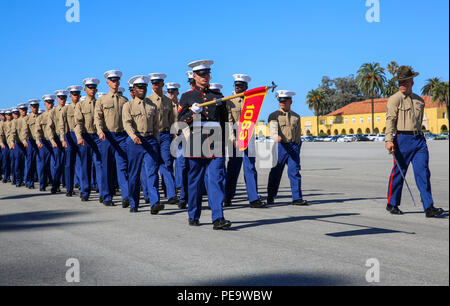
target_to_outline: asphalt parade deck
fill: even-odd
[[[421,207],[415,208],[405,186],[403,193],[402,216],[389,215],[385,210],[388,179],[393,163],[384,148],[384,143],[304,143],[301,156],[304,199],[309,200],[310,206],[298,207],[290,205],[290,189],[287,174],[283,175],[279,196],[275,204],[265,209],[251,209],[248,205],[242,171],[235,200],[232,207],[225,209],[225,217],[234,223],[229,231],[212,231],[210,210],[203,210],[200,227],[188,227],[187,213],[170,204],[159,215],[151,216],[148,205],[143,205],[139,214],[131,214],[120,206],[107,208],[98,203],[98,194],[93,194],[90,202],[82,203],[78,197],[67,198],[64,193],[53,195],[0,183],[0,285],[70,285],[66,280],[66,262],[70,257],[80,261],[80,285],[350,285],[368,285],[366,274],[370,267],[366,266],[368,259],[377,259],[380,269],[379,285],[449,285],[449,141],[431,141],[429,143],[433,194],[436,206],[444,208],[446,212],[442,218],[426,219]],[[270,169],[259,169],[259,183],[261,195],[266,196],[267,177]],[[421,204],[411,167],[407,177],[417,203]]]

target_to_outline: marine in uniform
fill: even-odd
[[[12,182],[10,183],[14,184],[14,180],[13,157],[13,151],[11,148],[11,143],[10,132],[13,119],[12,110],[7,110],[6,109],[5,114],[7,120],[4,124],[3,126],[4,134],[4,139],[8,148],[7,153],[8,151],[8,155],[6,158],[7,162],[6,167],[7,178],[7,182]]]
[[[26,187],[30,189],[34,189],[34,185],[35,175],[37,171],[37,166],[40,161],[38,157],[38,148],[36,142],[36,122],[39,115],[39,104],[40,100],[36,99],[28,101],[31,109],[31,113],[27,116],[25,120],[27,132],[27,138],[28,146],[26,150],[26,161],[28,170],[27,174],[25,178],[25,183]],[[38,174],[38,180],[39,178],[39,172]]]
[[[271,170],[269,174],[268,185],[268,204],[273,204],[278,192],[284,168],[287,163],[288,168],[288,175],[290,182],[292,195],[293,205],[303,206],[307,205],[307,201],[303,199],[301,187],[300,162],[301,136],[301,129],[300,116],[291,110],[292,98],[295,94],[293,91],[281,90],[277,92],[277,97],[280,105],[280,109],[270,115],[268,119],[271,137],[275,140],[277,151],[277,164]]]
[[[168,204],[178,204],[179,200],[176,194],[175,182],[173,165],[174,159],[171,153],[171,143],[174,137],[171,133],[171,127],[175,122],[175,118],[172,101],[163,93],[164,81],[166,75],[162,73],[152,73],[150,76],[150,80],[152,85],[153,93],[146,97],[150,100],[158,107],[159,119],[159,129],[160,159],[160,165],[159,170],[166,189]]]
[[[49,135],[52,148],[51,160],[51,164],[52,184],[51,193],[54,194],[61,191],[60,186],[62,178],[64,171],[64,158],[65,152],[61,142],[61,131],[59,128],[59,123],[62,117],[61,113],[66,106],[67,99],[69,92],[65,90],[56,90],[55,93],[58,102],[58,106],[52,108],[47,116],[47,134]]]
[[[13,110],[13,115],[19,114],[12,123],[10,133],[11,140],[13,152],[14,164],[15,183],[16,187],[24,186],[24,179],[28,172],[28,166],[25,161],[26,154],[26,150],[28,146],[27,139],[28,138],[26,122],[27,111],[28,109],[27,105],[21,104],[17,108]]]
[[[187,138],[187,143],[184,147],[185,155],[189,162],[188,183],[189,188],[188,205],[189,225],[198,227],[201,214],[202,204],[202,186],[206,174],[208,178],[206,185],[208,196],[208,202],[212,212],[213,230],[228,229],[232,223],[224,218],[222,204],[224,200],[225,176],[224,137],[224,130],[227,119],[227,111],[224,104],[214,104],[204,107],[198,107],[202,103],[222,98],[223,96],[212,92],[209,88],[211,66],[214,61],[206,60],[193,62],[188,65],[193,71],[195,82],[194,89],[183,94],[180,100],[180,109],[178,120],[189,125],[189,132],[181,134]]]
[[[81,158],[80,151],[75,133],[76,122],[75,117],[75,110],[81,97],[81,92],[83,88],[80,86],[74,85],[68,87],[67,91],[69,92],[72,103],[63,108],[60,115],[58,126],[61,143],[65,151],[64,171],[66,188],[66,197],[72,197],[74,193],[75,177],[76,173],[78,174],[81,167]]]
[[[51,162],[51,158],[53,151],[50,140],[51,140],[53,135],[48,132],[51,132],[47,129],[48,121],[48,117],[54,106],[54,102],[57,96],[51,95],[46,95],[42,97],[46,110],[46,111],[39,115],[36,121],[35,127],[36,137],[36,143],[39,149],[38,156],[39,162],[37,166],[40,188],[40,192],[46,191],[46,188],[52,179]]]
[[[127,142],[128,165],[129,177],[130,213],[138,212],[140,193],[140,182],[142,178],[147,186],[148,190],[151,209],[151,214],[155,215],[164,209],[164,205],[160,204],[160,199],[157,187],[159,160],[159,146],[158,137],[160,128],[158,107],[150,100],[146,97],[149,80],[148,76],[136,76],[129,81],[133,84],[134,99],[124,105],[122,115],[123,121],[123,125],[128,135]],[[145,173],[141,177],[141,171]]]
[[[409,66],[400,66],[395,79],[399,82],[399,91],[388,99],[387,105],[386,124],[386,148],[389,153],[394,153],[398,164],[394,161],[394,165],[389,179],[388,190],[388,200],[387,209],[391,214],[400,215],[404,213],[399,209],[401,202],[402,189],[404,181],[403,177],[399,171],[398,166],[405,176],[410,163],[412,163],[417,187],[419,189],[426,217],[435,217],[444,213],[443,209],[434,207],[434,202],[432,196],[430,179],[431,175],[429,167],[429,153],[426,140],[421,130],[424,113],[425,103],[423,99],[411,91],[414,84],[414,78],[420,73],[414,72]]]
[[[128,190],[128,174],[127,147],[126,140],[128,136],[123,127],[122,116],[122,111],[124,104],[128,102],[125,98],[118,94],[122,72],[115,70],[105,72],[104,76],[110,89],[109,93],[103,96],[99,97],[95,105],[95,111],[94,120],[98,136],[101,141],[99,148],[101,153],[102,169],[102,182],[99,187],[104,189],[100,192],[103,196],[103,204],[106,206],[114,206],[112,200],[115,189],[113,178],[113,169],[116,169],[117,176],[122,195],[122,207],[126,208],[129,207]]]
[[[97,182],[99,191],[99,200],[102,204],[105,189],[102,185],[102,171],[101,154],[99,148],[101,142],[97,134],[97,130],[94,121],[96,101],[95,96],[97,92],[97,88],[100,81],[94,78],[87,78],[83,80],[84,90],[87,95],[84,100],[76,104],[74,117],[75,121],[75,126],[74,131],[79,147],[81,163],[81,184],[80,194],[82,203],[88,201],[95,182]]]
[[[7,183],[10,176],[9,159],[9,148],[7,143],[6,132],[6,125],[8,120],[6,114],[6,110],[2,110],[0,113],[1,120],[0,125],[0,139],[1,157],[0,161],[1,165],[1,173],[0,175],[2,178],[3,183]]]
[[[187,71],[186,74],[188,77],[188,82],[191,90],[194,90],[195,88],[195,80],[193,75],[193,71],[191,70],[189,71]]]
[[[215,83],[211,83],[210,86],[210,90],[215,93],[218,94],[222,94],[221,89],[222,91],[223,86],[221,84]]]
[[[244,169],[244,174],[247,193],[251,208],[261,208],[266,206],[266,203],[262,202],[258,194],[257,176],[258,176],[256,168],[255,147],[254,136],[250,142],[249,148],[242,153],[237,150],[236,129],[240,122],[244,101],[244,97],[239,97],[227,101],[228,118],[230,130],[229,133],[230,141],[233,145],[227,166],[227,171],[225,191],[225,197],[224,206],[230,206],[235,195],[237,183],[240,171],[243,163]],[[238,94],[245,92],[248,88],[248,84],[251,80],[250,76],[243,74],[233,74],[234,81],[235,93]]]
[[[178,207],[181,209],[185,209],[187,206],[187,200],[188,188],[187,183],[188,163],[183,154],[182,144],[180,144],[177,153],[174,164],[175,164],[175,185],[178,192],[179,190],[179,200]],[[178,121],[178,113],[180,108],[179,99],[179,90],[181,86],[180,84],[171,82],[166,84],[169,99],[173,102],[173,109],[176,123]],[[178,130],[177,125],[174,129]],[[175,137],[179,137],[176,134]]]

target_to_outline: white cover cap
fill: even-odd
[[[138,75],[131,78],[128,83],[129,83],[130,87],[135,86],[133,85],[143,84],[148,85],[149,81],[150,83],[150,78],[147,76],[142,75]]]
[[[86,85],[99,85],[100,82],[101,81],[95,78],[87,78],[83,80],[83,84]]]
[[[213,90],[219,90],[223,88],[224,87],[220,84],[216,83],[210,83],[210,87],[209,88]]]
[[[108,71],[104,73],[104,77],[108,79],[109,78],[117,77],[120,78],[122,77],[122,72],[117,70],[111,70],[109,71]]]
[[[53,100],[53,102],[56,98],[56,96],[51,94],[46,94],[48,95],[44,95],[42,98],[42,99],[44,102],[49,100]]]
[[[66,90],[58,90],[53,93],[57,96],[68,96],[69,94],[70,93]]]
[[[288,90],[279,90],[276,95],[278,99],[283,98],[291,98],[296,95],[296,93]]]
[[[235,82],[243,82],[248,83],[252,80],[251,79],[248,75],[244,74],[234,74],[233,77]]]
[[[76,85],[71,85],[73,86],[70,86],[66,89],[70,92],[80,92],[84,89],[80,86]]]
[[[156,80],[164,80],[167,76],[166,74],[162,73],[151,73],[150,75],[149,73],[150,79],[151,81]]]
[[[200,70],[211,69],[210,67],[214,64],[214,61],[210,60],[198,60],[200,61],[195,61],[188,64],[189,67],[192,68],[192,71],[195,72]]]
[[[181,85],[177,83],[171,82],[172,83],[167,83],[166,86],[168,90],[171,89],[177,89],[181,88]]]

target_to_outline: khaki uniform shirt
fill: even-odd
[[[12,140],[11,134],[11,130],[13,122],[17,119],[13,119],[10,121],[5,122],[5,131],[6,141],[9,147],[10,147],[15,143]]]
[[[159,132],[169,132],[171,127],[175,122],[175,118],[173,108],[173,104],[171,100],[167,96],[163,95],[162,97],[158,96],[155,92],[149,96],[147,98],[153,102],[157,106],[159,114]]]
[[[405,95],[399,91],[390,97],[387,102],[386,125],[386,135],[385,142],[393,142],[393,134],[399,131],[422,131],[422,123],[424,114],[425,102],[421,97],[413,93],[408,96]]]
[[[68,107],[66,106],[62,107],[58,105],[58,106],[49,111],[49,113],[47,119],[47,135],[49,135],[52,145],[55,145],[56,143],[54,139],[56,137],[61,136],[60,134],[59,123],[61,119],[61,114],[64,108]]]
[[[26,121],[28,128],[29,138],[35,140],[37,139],[36,125],[37,119],[39,116],[39,114],[36,114],[32,113],[26,116]]]
[[[72,103],[64,107],[61,112],[58,125],[60,139],[61,141],[65,141],[65,134],[69,133],[70,132],[74,132],[74,130],[76,125],[75,118],[75,109],[77,104]]]
[[[229,126],[229,139],[232,141],[236,140],[235,129],[235,123],[239,124],[243,106],[244,102],[244,98],[238,97],[240,98],[235,98],[230,100],[226,102],[228,114],[228,119],[229,123],[231,123]]]
[[[287,143],[291,142],[300,143],[301,137],[301,127],[300,116],[291,110],[286,112],[281,109],[273,113],[269,117],[269,123],[270,133],[273,139],[276,141],[278,136],[281,136],[281,143]]]
[[[152,135],[159,139],[159,112],[157,107],[152,101],[145,97],[143,101],[136,96],[135,99],[125,104],[123,108],[123,125],[127,133],[132,140],[139,136],[143,137],[152,136]]]
[[[0,121],[0,144],[4,144],[6,140],[5,136],[4,125],[5,121],[1,120],[3,121]]]
[[[116,133],[124,131],[122,119],[122,111],[124,104],[128,102],[125,98],[117,94],[112,94],[110,93],[106,95],[99,98],[95,104],[94,120],[98,135],[105,132],[116,132]]]
[[[96,99],[92,99],[92,101],[89,97],[85,100],[77,103],[75,109],[75,133],[78,140],[83,138],[82,135],[84,133],[93,134],[97,133],[96,127],[94,121]]]
[[[36,121],[36,128],[35,126],[36,134],[36,141],[37,143],[41,141],[42,140],[51,140],[53,136],[52,134],[49,134],[49,130],[47,129],[48,121],[48,117],[50,113],[53,110],[48,110],[43,113],[39,115]]]
[[[17,119],[15,132],[17,133],[16,138],[17,139],[16,141],[21,143],[23,144],[27,142],[27,141],[30,137],[30,135],[27,123],[27,117],[29,116],[24,116],[26,117],[21,117]]]

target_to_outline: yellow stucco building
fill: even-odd
[[[372,126],[371,104],[371,100],[365,100],[367,101],[355,102],[347,105],[325,116],[319,116],[319,133],[331,135],[362,134],[370,134]],[[422,125],[422,129],[438,135],[443,131],[448,131],[448,127],[447,110],[445,105],[440,106],[432,101],[431,97],[422,97],[425,101],[425,108],[424,119]],[[384,133],[386,124],[385,123],[387,98],[374,100],[374,106],[375,134]],[[310,135],[317,136],[317,117],[312,116],[310,117],[302,117],[302,134],[305,136]]]

